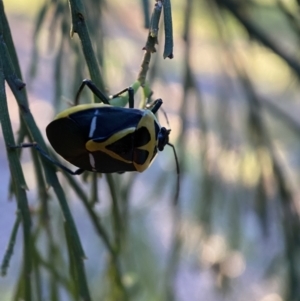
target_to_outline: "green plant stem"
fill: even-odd
[[[164,50],[163,57],[172,59],[173,57],[173,28],[172,23],[171,4],[171,0],[163,0],[163,7],[164,21],[165,37]]]
[[[21,221],[21,215],[17,213],[15,222],[11,234],[6,252],[5,253],[1,266],[1,275],[4,276],[7,274],[7,269],[9,266],[10,259],[13,254],[14,244],[15,246],[16,237]]]
[[[22,80],[22,76],[20,67],[17,54],[14,45],[9,25],[8,21],[5,14],[3,5],[3,1],[1,0],[0,7],[1,5],[0,12],[0,18],[2,25],[2,30],[4,40],[7,48],[10,55],[11,60],[15,67],[15,72],[18,78]]]
[[[27,105],[25,95],[20,89],[20,80],[16,76],[9,55],[5,47],[3,55],[5,77],[18,103],[22,117],[31,135],[31,139],[39,144],[42,149],[46,151],[47,149],[46,145],[39,130]],[[82,259],[85,257],[84,253],[75,224],[64,193],[56,175],[54,167],[46,160],[42,158],[44,168],[47,181],[49,185],[53,187],[54,191],[57,196],[61,206],[65,219],[73,233],[72,235],[74,239],[76,248],[78,249],[78,254],[80,254]],[[12,142],[11,145],[15,145]],[[16,153],[14,150],[12,153]]]
[[[11,151],[7,148],[7,154],[10,170],[12,176],[14,189],[21,217],[22,217],[23,230],[24,250],[23,257],[24,261],[23,276],[24,300],[31,300],[31,281],[30,277],[31,271],[31,220],[26,191],[26,184],[17,152]],[[7,146],[15,144],[12,128],[8,111],[5,89],[4,80],[5,77],[4,72],[5,54],[6,48],[3,37],[2,25],[0,21],[0,120],[4,139]],[[0,16],[4,13],[2,0],[0,2]]]
[[[71,10],[72,22],[71,35],[75,32],[77,33],[81,42],[84,55],[90,74],[92,81],[104,92],[104,85],[103,80],[96,57],[93,50],[87,27],[85,20],[85,14],[83,5],[80,0],[69,0],[70,10]],[[121,273],[119,268],[117,262],[118,255],[120,251],[120,247],[121,237],[120,239],[121,226],[120,228],[121,221],[118,208],[118,200],[115,191],[115,185],[113,179],[111,175],[107,175],[107,179],[110,189],[112,197],[112,205],[114,225],[115,238],[115,242],[114,255],[112,258],[114,264],[117,283],[125,299],[126,293],[121,278]],[[94,101],[99,102],[100,100],[95,97]],[[106,243],[109,241],[107,239]]]
[[[142,0],[142,6],[144,17],[144,26],[145,28],[149,28],[150,22],[149,14],[150,16],[149,7],[149,0]]]
[[[85,19],[85,13],[83,3],[79,0],[69,0],[69,4],[71,12],[72,22],[71,33],[71,37],[76,31],[82,44],[82,48],[85,59],[90,73],[91,79],[96,85],[100,90],[105,91],[104,83],[103,78],[100,71],[99,65],[92,47],[92,45],[88,30]],[[94,94],[94,102],[100,102],[100,100]]]
[[[110,255],[112,267],[114,270],[114,275],[118,286],[123,293],[124,297],[126,294],[125,287],[124,287],[119,261],[118,254],[115,249],[112,245],[110,241],[108,233],[102,225],[99,217],[92,208],[87,196],[85,194],[83,190],[73,177],[69,174],[64,172],[65,176],[69,182],[70,185],[74,190],[77,195],[81,200],[89,215],[97,233],[102,240],[108,251]]]
[[[122,221],[118,204],[118,199],[116,193],[116,188],[114,183],[113,177],[111,174],[107,174],[106,177],[109,186],[111,198],[112,198],[112,212],[113,224],[115,236],[115,242],[116,252],[119,253],[120,251],[121,246],[122,226]]]
[[[0,44],[2,61],[5,78],[11,89],[18,103],[22,117],[30,135],[30,139],[38,143],[40,147],[46,151],[47,150],[46,145],[29,109],[27,103],[27,99],[25,91],[21,89],[25,86],[16,75],[11,59],[3,38],[1,38]],[[74,263],[77,269],[81,273],[83,270],[83,260],[85,257],[78,233],[69,207],[64,193],[56,175],[54,167],[45,160],[41,159],[43,164],[47,181],[53,188],[61,207],[69,233],[75,258]],[[12,174],[15,181],[22,180],[22,183],[17,182],[16,188],[19,207],[23,220],[24,227],[25,247],[26,252],[25,259],[25,270],[28,276],[31,266],[30,261],[30,218],[26,196],[24,189],[26,187],[22,173],[21,167],[13,166],[16,162],[13,158],[11,165],[11,170],[15,169]],[[78,284],[83,286],[79,291],[86,291],[85,282],[81,279],[85,279],[85,274],[78,275],[82,281]],[[17,152],[14,150],[8,153],[9,160],[13,155],[18,160]],[[13,137],[6,141],[7,145],[15,145]],[[30,284],[24,286],[28,296],[30,295]],[[2,115],[7,119],[6,114],[6,108],[2,108],[1,111]],[[4,130],[7,123],[5,119],[2,126]],[[0,37],[2,37],[2,30],[0,33]],[[29,297],[25,300],[31,300]]]
[[[155,4],[153,12],[151,18],[150,26],[149,31],[150,36],[153,37],[157,37],[158,35],[159,27],[159,23],[161,15],[162,8],[162,4],[160,1]]]
[[[161,13],[162,6],[161,1],[160,1],[156,3],[152,12],[151,19],[151,23],[145,46],[144,45],[143,50],[145,50],[145,52],[143,56],[141,66],[137,77],[137,81],[139,81],[142,87],[143,86],[145,85],[147,73],[149,69],[149,65],[151,60],[151,54],[156,52],[156,48],[155,47],[158,43],[158,38],[157,40],[159,24]]]
[[[74,248],[74,240],[72,236],[72,232],[69,228],[69,226],[66,222],[64,225],[66,234],[68,250],[69,251],[70,267],[70,271],[74,281],[75,287],[74,286],[75,289],[78,293],[82,300],[86,301],[90,301],[91,299],[88,287],[83,261],[82,259],[78,259],[80,258],[80,254],[77,254],[78,250],[78,249]]]
[[[97,173],[93,173],[92,175],[91,190],[90,202],[91,206],[94,206],[98,201],[99,203],[98,192],[98,175]]]
[[[37,259],[35,255],[33,255],[33,275],[35,291],[36,299],[38,301],[42,301],[43,297],[43,290],[42,279],[41,274],[40,263]],[[35,253],[34,250],[33,253]]]
[[[88,198],[83,190],[74,178],[74,176],[64,172],[64,174],[68,181],[70,185],[81,200],[88,213],[97,232],[103,241],[110,254],[114,257],[116,256],[114,249],[111,244],[109,238],[109,237],[105,229],[101,224],[99,218],[91,206]]]

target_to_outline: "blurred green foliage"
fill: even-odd
[[[298,53],[300,23],[298,2],[278,0],[261,1],[247,0],[172,0],[174,38],[174,58],[164,60],[164,26],[161,21],[156,52],[152,57],[145,90],[137,93],[137,99],[143,104],[151,89],[154,93],[153,98],[161,97],[172,129],[171,142],[177,146],[181,170],[181,188],[178,206],[172,202],[177,181],[172,150],[165,150],[145,173],[101,176],[86,174],[80,179],[60,172],[58,179],[55,170],[32,152],[37,192],[29,207],[26,192],[18,183],[23,181],[17,156],[8,150],[8,156],[15,169],[11,168],[12,176],[19,174],[10,186],[18,204],[18,214],[12,230],[10,248],[4,259],[3,273],[15,273],[16,284],[13,300],[82,300],[144,300],[239,300],[286,301],[300,300],[299,242],[300,146],[299,142],[300,124],[298,120],[300,62]],[[40,4],[35,21],[32,43],[32,57],[26,82],[36,82],[42,73],[41,57],[50,51],[54,72],[47,74],[47,80],[53,83],[53,104],[57,112],[67,106],[64,100],[73,98],[83,78],[91,78],[108,94],[112,94],[136,82],[141,68],[142,53],[149,31],[143,27],[149,23],[155,1],[84,1],[86,28],[77,28],[75,8],[83,9],[78,1],[48,0]],[[18,144],[25,139],[38,142],[46,147],[30,112],[24,110],[27,102],[25,92],[14,87],[22,77],[18,70],[18,62],[5,18],[1,12],[2,29],[0,33],[2,57],[10,56],[12,67],[1,59],[0,69],[14,94],[20,108],[20,131],[14,136]],[[24,244],[23,267],[18,271],[7,270],[8,261],[21,260],[15,256],[11,257],[18,229],[23,229]],[[9,122],[3,108],[1,122],[3,132]],[[3,136],[8,141],[14,138],[8,129]],[[87,48],[81,37],[90,37],[90,44]],[[72,27],[79,34],[69,38]],[[88,92],[85,96],[86,103],[92,101]],[[0,101],[7,102],[3,93]],[[159,121],[166,123],[163,114]]]

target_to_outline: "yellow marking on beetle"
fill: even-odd
[[[115,159],[129,164],[133,164],[138,172],[142,172],[150,166],[153,160],[151,162],[153,152],[157,146],[157,140],[155,134],[155,128],[154,121],[159,125],[159,124],[154,114],[149,110],[144,110],[144,114],[136,128],[134,127],[124,129],[113,135],[103,142],[96,142],[90,139],[86,144],[86,149],[91,152],[100,151],[106,154]],[[108,146],[121,139],[127,135],[132,133],[142,127],[146,127],[148,129],[150,136],[150,141],[146,144],[137,148],[141,150],[146,150],[149,154],[144,164],[138,164],[133,161],[127,160],[123,158],[119,155],[112,151],[106,148]],[[64,116],[57,116],[57,118],[65,117],[74,112],[82,110],[82,107],[81,109],[69,111],[72,109],[65,110],[68,111]],[[95,104],[95,107],[99,107],[110,106],[104,104]],[[88,109],[90,105],[80,105]]]
[[[151,161],[152,155],[154,150],[157,146],[157,140],[155,134],[155,128],[154,121],[159,125],[155,116],[150,110],[145,110],[143,116],[138,124],[137,129],[136,127],[137,130],[142,127],[146,127],[148,129],[150,136],[150,140],[147,144],[137,148],[138,149],[144,150],[148,151],[149,154],[146,161],[142,164],[138,164],[134,162],[133,163],[137,171],[142,172],[150,166],[153,161]],[[154,120],[153,119],[154,116]]]
[[[121,139],[127,135],[133,133],[136,129],[135,127],[131,127],[124,130],[122,130],[117,133],[113,135],[103,142],[96,142],[92,140],[89,140],[86,144],[86,149],[91,152],[100,151],[101,151],[107,154],[111,157],[120,161],[127,163],[132,163],[132,161],[126,160],[114,152],[105,147],[112,144],[116,141]]]

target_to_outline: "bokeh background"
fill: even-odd
[[[300,6],[297,0],[190,0],[184,1],[172,0],[174,45],[174,59],[163,59],[164,34],[161,22],[157,52],[153,55],[147,79],[156,99],[162,97],[171,129],[170,141],[176,146],[181,169],[180,178],[181,187],[178,205],[173,206],[173,198],[176,187],[176,170],[172,148],[166,148],[144,174],[124,174],[111,177],[76,177],[72,186],[69,178],[58,171],[60,182],[65,191],[86,256],[85,265],[87,282],[93,300],[188,300],[287,301],[300,300],[299,238],[300,164],[299,80]],[[83,78],[90,78],[77,34],[70,38],[71,18],[67,0],[29,1],[3,1],[27,90],[31,112],[46,141],[44,129],[54,116],[72,101]],[[90,36],[101,67],[107,94],[114,94],[136,81],[148,32],[145,25],[156,1],[84,1]],[[29,190],[27,194],[31,212],[33,245],[32,300],[79,300],[69,269],[72,263],[64,227],[64,219],[58,201],[52,190],[48,190],[47,211],[50,215],[45,219],[30,151],[22,150],[22,165]],[[10,175],[2,133],[0,133],[1,184],[0,189],[0,258],[3,258],[16,217],[17,206],[14,197],[10,198]],[[22,290],[23,243],[21,225],[17,234],[14,250],[6,276],[0,280],[0,300],[19,300]],[[111,241],[120,236],[120,248],[117,253],[119,274],[112,268],[111,257],[102,236],[95,228],[92,212]],[[11,121],[17,138],[20,125],[18,107],[8,86],[7,95]],[[76,187],[80,187],[88,199],[89,211],[85,205]],[[158,116],[162,125],[168,127],[165,117],[161,112]],[[115,214],[116,202],[119,207],[119,227]],[[86,92],[84,99],[91,102],[92,95]],[[139,92],[136,97],[137,104],[140,97]]]

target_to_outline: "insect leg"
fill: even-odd
[[[83,169],[79,169],[74,172],[68,168],[52,158],[42,149],[41,149],[37,143],[21,143],[23,144],[12,146],[10,145],[9,147],[13,149],[14,148],[33,148],[37,150],[42,156],[55,165],[72,175],[78,175],[84,172],[84,170]]]
[[[156,114],[159,109],[161,106],[163,102],[162,99],[158,99],[156,100],[151,104],[146,107],[151,107],[150,111],[151,110],[153,114]]]
[[[134,108],[134,92],[133,88],[129,87],[128,90],[128,98],[129,96],[128,100],[129,104],[129,108]]]
[[[82,91],[85,86],[87,86],[102,102],[106,104],[109,104],[109,100],[104,94],[91,80],[85,79],[82,82],[80,87],[79,88],[75,98],[75,105],[78,105],[79,103],[79,98]]]
[[[117,97],[126,92],[128,92],[128,98],[129,108],[134,108],[134,89],[131,87],[127,87],[129,88],[126,88],[119,92],[111,96],[112,99]]]

